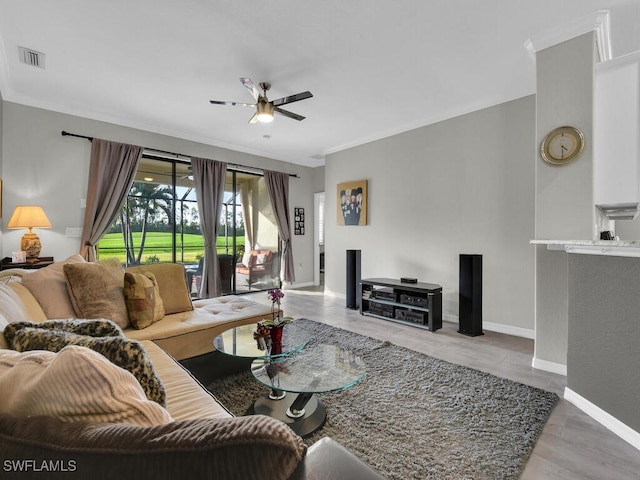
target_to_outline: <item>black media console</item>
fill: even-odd
[[[360,310],[361,314],[423,328],[432,331],[442,328],[442,287],[436,284],[424,283],[406,283],[395,279],[377,278],[362,279],[360,283]]]

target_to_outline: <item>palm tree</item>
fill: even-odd
[[[122,231],[126,248],[127,264],[140,264],[145,245],[149,219],[163,212],[170,220],[172,216],[173,191],[169,186],[138,182],[134,182],[127,199],[120,213],[121,217]],[[141,233],[141,238],[137,253],[134,251],[133,224],[139,224]]]

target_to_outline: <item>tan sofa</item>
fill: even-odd
[[[65,264],[81,264],[85,263],[82,257],[75,255],[65,260],[39,270],[7,270],[0,273],[0,279],[13,278],[14,282],[22,283],[41,309],[35,313],[37,320],[65,318],[107,318],[116,321],[123,329],[126,336],[136,340],[152,340],[178,361],[198,356],[214,350],[213,339],[223,331],[234,326],[254,323],[272,315],[270,306],[248,300],[240,296],[230,295],[209,299],[192,301],[186,285],[184,266],[177,264],[156,264],[136,266],[127,268],[127,272],[154,274],[158,283],[159,293],[163,300],[166,313],[162,319],[143,329],[137,329],[130,325],[124,325],[108,315],[109,311],[96,310],[99,315],[91,316],[82,316],[76,312],[69,294],[69,289],[63,269]]]
[[[36,350],[21,352],[11,350],[3,333],[10,323],[27,321],[36,327],[49,319],[38,296],[51,312],[55,310],[51,297],[62,293],[58,265],[41,274],[45,283],[33,282],[33,272],[9,271],[0,275],[0,460],[3,478],[89,478],[93,480],[112,478],[151,478],[155,480],[181,478],[257,479],[325,479],[323,465],[331,464],[331,458],[339,458],[345,475],[331,478],[380,478],[368,467],[334,441],[327,439],[308,449],[300,438],[283,423],[266,416],[235,417],[167,351],[186,358],[212,349],[212,337],[227,326],[254,321],[264,313],[263,307],[237,297],[206,300],[194,303],[192,310],[169,314],[146,329],[124,329],[126,336],[140,341],[166,393],[166,405],[162,406],[148,399],[134,376],[109,362],[93,350],[73,345],[54,352]],[[100,416],[110,412],[114,404],[123,404],[134,417],[149,407],[162,411],[161,421],[133,421],[95,420],[89,413]],[[102,358],[97,378],[92,376],[85,387],[81,383],[89,370],[79,361],[62,362],[62,356],[81,354],[91,359]],[[74,411],[75,397],[67,391],[74,389],[103,405],[81,403]],[[175,291],[165,292],[168,310],[183,308],[173,303]],[[59,377],[61,367],[64,377],[47,378],[54,370]],[[23,383],[19,368],[27,368]],[[55,391],[63,397],[64,401],[56,401]],[[107,380],[115,370],[116,380]],[[123,379],[132,383],[128,391]],[[164,284],[174,290],[179,285]],[[133,392],[130,398],[121,392]],[[162,269],[154,268],[160,276]]]

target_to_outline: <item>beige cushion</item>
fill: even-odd
[[[227,295],[220,297],[194,301],[194,310],[165,316],[162,320],[153,324],[146,329],[138,330],[131,328],[125,330],[125,335],[130,338],[140,340],[152,340],[176,359],[180,360],[203,354],[214,350],[213,341],[216,336],[226,329],[236,326],[254,323],[271,316],[270,305],[264,304],[249,300],[242,296]]]
[[[190,372],[177,362],[161,348],[152,341],[141,342],[153,364],[156,372],[163,384],[167,394],[166,409],[176,421],[191,419],[220,418],[229,418],[233,416],[223,405],[219,403],[211,393],[202,387],[200,383],[192,376]]]
[[[7,320],[0,313],[0,349],[5,349],[9,348],[9,347],[4,335],[4,330],[5,328],[8,324]]]
[[[0,411],[23,416],[52,416],[68,422],[119,422],[145,426],[165,424],[173,420],[165,409],[154,402],[147,400],[143,391],[136,379],[129,372],[114,365],[101,355],[87,348],[78,346],[67,346],[58,353],[35,351],[22,353],[9,350],[0,350],[0,391],[4,392],[0,397]]]
[[[65,260],[37,270],[33,273],[22,277],[22,283],[32,294],[36,299],[49,319],[73,318],[76,314],[68,294],[66,280],[63,270],[64,264],[71,264],[84,263],[85,261],[83,257],[79,255],[73,255]]]
[[[121,268],[112,266],[102,263],[78,263],[76,264],[65,264],[63,270],[66,277],[69,295],[77,317],[88,319],[97,318],[105,318],[111,320],[123,329],[130,325],[123,290],[124,274]]]
[[[165,313],[163,302],[159,292],[157,281],[154,275],[150,273],[142,274],[127,272],[124,275],[124,294],[130,322],[133,327],[137,329],[142,329],[163,318]]]
[[[0,282],[0,313],[9,323],[13,322],[29,320],[28,313],[18,295],[9,285]]]
[[[142,265],[127,268],[126,271],[144,274],[150,273],[154,275],[157,281],[161,297],[164,305],[165,315],[193,310],[193,307],[188,289],[186,283],[186,278],[184,266],[179,264],[165,263]]]
[[[28,289],[20,282],[10,282],[9,285],[20,299],[26,311],[28,320],[39,322],[47,320],[46,315],[38,302]]]

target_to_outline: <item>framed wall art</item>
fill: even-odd
[[[367,213],[368,209],[367,192],[367,180],[361,180],[349,182],[341,183],[337,185],[337,221],[338,225],[367,225]]]
[[[304,208],[298,207],[294,207],[294,235],[305,235],[305,217]]]

